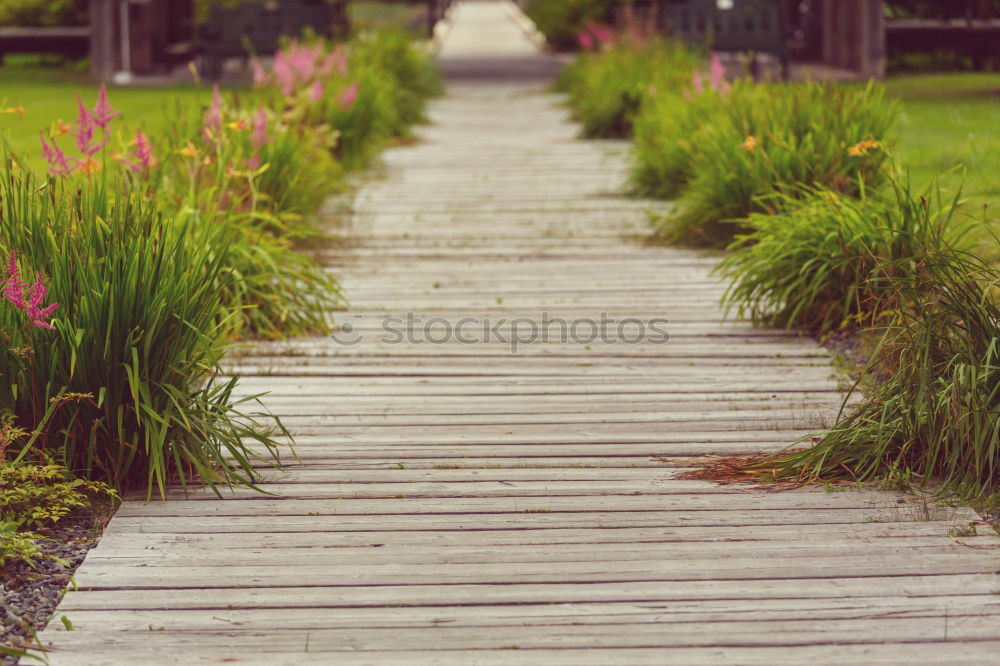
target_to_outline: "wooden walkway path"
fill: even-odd
[[[552,70],[500,2],[460,2],[441,54],[452,81],[419,145],[389,151],[384,178],[363,185],[356,198],[351,250],[330,250],[329,265],[343,279],[354,309],[344,317],[364,339],[350,347],[320,338],[267,346],[233,362],[247,392],[272,391],[266,402],[297,434],[300,463],[268,476],[271,498],[241,491],[225,501],[199,494],[162,503],[126,502],[59,608],[76,628],[68,634],[57,617],[43,635],[53,666],[168,664],[608,665],[834,663],[997,663],[1000,646],[1000,560],[995,536],[949,538],[949,527],[976,519],[969,510],[927,507],[899,494],[815,489],[770,493],[675,478],[686,465],[705,456],[781,448],[828,419],[840,397],[824,350],[784,333],[722,322],[717,305],[723,286],[708,274],[715,260],[687,250],[641,246],[647,204],[619,197],[627,168],[624,144],[575,141],[576,129],[534,78]],[[503,341],[392,344],[382,324],[407,312],[426,319],[543,317],[669,319],[670,343],[558,342],[523,344],[514,356]]]

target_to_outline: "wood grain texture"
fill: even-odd
[[[362,338],[351,346],[322,338],[261,344],[231,355],[228,372],[242,373],[241,394],[270,393],[261,400],[296,433],[296,458],[282,472],[262,467],[266,497],[249,491],[172,493],[168,503],[127,501],[83,565],[42,640],[53,666],[117,666],[173,664],[471,666],[857,663],[862,664],[996,664],[1000,621],[998,538],[986,527],[967,537],[949,532],[979,519],[969,508],[930,506],[915,497],[889,492],[812,488],[776,493],[678,478],[681,472],[716,456],[779,450],[827,426],[844,398],[824,350],[796,332],[756,329],[719,311],[724,286],[712,273],[717,255],[641,244],[649,211],[671,205],[621,197],[628,171],[627,143],[580,141],[559,100],[543,92],[553,62],[524,35],[511,2],[458,2],[440,54],[451,84],[416,145],[389,150],[377,175],[362,177],[353,196],[331,202],[330,211],[352,210],[346,221],[329,229],[345,242],[318,251],[352,301],[336,318]],[[555,337],[511,348],[510,338],[545,315],[565,319],[666,320],[670,342],[561,339],[558,322],[545,328]],[[491,319],[491,338],[434,344],[414,339],[428,321],[453,329],[466,318]],[[402,327],[412,339],[397,345],[385,327],[409,312],[419,319]]]

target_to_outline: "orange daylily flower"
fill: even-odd
[[[750,153],[754,153],[756,151],[757,143],[756,138],[752,135],[748,135],[743,142],[737,146],[746,150]]]
[[[850,157],[860,157],[868,155],[870,150],[876,150],[881,148],[881,144],[879,141],[871,140],[864,140],[848,148],[847,152]]]
[[[246,131],[250,129],[250,127],[247,122],[242,119],[237,120],[226,124],[227,128],[237,131]]]
[[[188,141],[186,145],[181,149],[177,152],[180,154],[187,157],[194,157],[200,154],[199,148],[198,150],[191,141]]]
[[[74,127],[61,119],[57,119],[53,125],[50,134],[51,137],[58,137],[66,134]]]
[[[101,163],[96,160],[91,156],[87,156],[85,159],[78,162],[77,169],[78,170],[88,175],[92,175],[101,169]]]

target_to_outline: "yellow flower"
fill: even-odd
[[[202,160],[202,164],[206,166],[210,165],[214,162],[211,156],[206,155]]]
[[[15,107],[0,107],[0,113],[11,114],[17,114],[22,117],[24,116],[24,109],[23,105],[19,105]]]
[[[77,169],[89,175],[93,174],[101,169],[101,163],[97,161],[89,155],[85,160],[79,162]]]
[[[849,147],[847,151],[849,156],[854,157],[860,157],[868,155],[870,150],[876,150],[881,148],[881,144],[879,141],[871,140],[865,140],[857,143],[853,146]]]
[[[751,153],[755,153],[757,145],[756,138],[752,135],[748,135],[743,143],[739,144],[739,147],[744,149]]]
[[[193,144],[189,139],[185,147],[179,150],[178,153],[184,156],[189,157],[194,157],[200,154],[200,152]]]
[[[67,133],[72,129],[72,125],[66,123],[61,119],[59,119],[54,122],[50,135],[53,137],[61,136]]]
[[[227,124],[226,125],[227,128],[237,131],[245,131],[251,128],[249,126],[242,118]]]

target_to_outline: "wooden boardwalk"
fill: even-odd
[[[828,421],[840,397],[826,354],[809,340],[722,320],[717,305],[723,286],[708,274],[716,259],[686,250],[640,245],[648,203],[619,197],[627,169],[625,144],[575,141],[576,128],[538,82],[552,68],[499,2],[460,2],[441,54],[452,81],[419,145],[389,151],[384,177],[365,184],[356,195],[350,250],[330,250],[328,260],[352,299],[353,346],[317,339],[270,345],[232,361],[247,392],[272,391],[266,402],[297,434],[300,463],[268,475],[268,498],[242,491],[223,501],[202,493],[161,503],[126,502],[82,567],[59,610],[76,628],[66,633],[58,616],[41,636],[54,666],[194,664],[594,665],[872,663],[996,664],[1000,653],[1000,553],[993,533],[950,538],[949,528],[976,519],[970,510],[931,507],[894,493],[801,491],[769,493],[676,478],[685,466],[704,457],[779,448]],[[637,318],[645,327],[667,318],[670,342],[589,340],[587,324],[577,324],[578,341],[560,342],[557,321],[547,342],[525,343],[512,355],[508,335],[545,316],[571,321]],[[411,312],[414,338],[434,316],[433,336],[467,318],[466,341],[399,342],[382,328]],[[493,331],[485,341],[480,320],[489,317]]]

